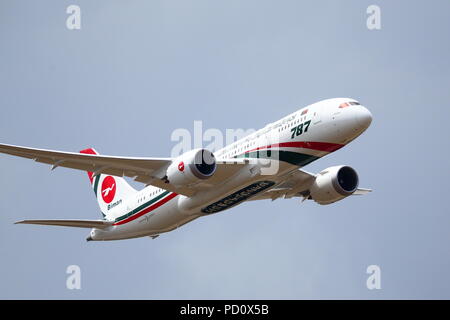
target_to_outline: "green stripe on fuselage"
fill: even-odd
[[[263,150],[261,151],[255,151],[243,154],[236,156],[236,158],[260,158],[273,160],[277,160],[287,162],[293,165],[300,166],[304,166],[318,159],[319,157],[311,155],[289,151],[277,150]]]
[[[97,175],[94,179],[94,187],[93,185],[94,192],[97,198],[97,191],[100,178],[100,175]],[[102,210],[101,213],[104,219],[106,216],[105,214]]]
[[[119,217],[115,219],[115,222],[118,222],[127,218],[145,209],[157,201],[161,199],[170,193],[170,191],[166,191],[145,203],[133,210],[126,214]]]
[[[94,184],[94,188],[93,186],[95,194],[97,197],[97,191],[100,178],[100,175],[98,175],[95,177]]]

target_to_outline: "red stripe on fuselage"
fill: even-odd
[[[133,215],[121,221],[114,224],[112,225],[119,225],[127,223],[136,219],[156,209],[169,201],[174,198],[179,194],[175,193],[171,193],[171,194],[150,206],[140,212]]]
[[[269,145],[268,146],[260,147],[244,152],[246,153],[271,148],[280,148],[284,147],[293,148],[303,148],[315,150],[319,151],[332,152],[337,150],[341,148],[346,145],[340,144],[331,143],[323,142],[312,142],[301,141],[297,142],[287,142]]]

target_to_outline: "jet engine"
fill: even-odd
[[[187,186],[196,182],[210,178],[215,173],[217,166],[214,155],[211,151],[204,149],[196,149],[189,151],[174,159],[168,168],[166,174],[167,181],[176,186],[179,187]]]
[[[310,197],[316,202],[322,205],[330,204],[337,201],[341,200],[350,195],[357,190],[359,181],[357,173],[354,169],[348,166],[333,166],[324,170],[317,175],[314,182],[310,188]]]

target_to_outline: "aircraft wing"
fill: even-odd
[[[285,177],[283,182],[282,182],[273,188],[250,199],[251,200],[256,200],[271,199],[272,201],[281,198],[303,197],[304,200],[309,199],[309,189],[315,179],[316,175],[302,170],[297,170]],[[363,195],[368,193],[372,191],[371,189],[359,188],[351,195]]]
[[[269,199],[274,200],[280,198],[291,198],[297,196],[309,195],[308,189],[314,181],[316,175],[302,170],[296,170],[285,177],[281,183],[265,192],[258,195],[250,199],[255,200]]]
[[[52,165],[52,170],[58,167],[62,167],[93,172],[94,175],[101,174],[106,174],[123,177],[124,176],[132,178],[136,181],[168,190],[182,195],[191,196],[197,191],[204,187],[208,187],[218,184],[248,163],[249,159],[235,159],[218,161],[216,173],[204,183],[193,187],[186,187],[180,188],[164,182],[162,179],[164,177],[167,167],[172,163],[172,158],[123,157],[117,156],[97,155],[32,148],[4,144],[0,144],[0,153],[31,159],[37,162]]]

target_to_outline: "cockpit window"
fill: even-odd
[[[349,102],[341,103],[339,106],[339,108],[343,108],[353,105],[360,105],[360,103],[355,101],[351,101]]]

